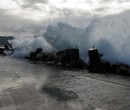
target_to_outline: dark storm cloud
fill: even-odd
[[[37,3],[42,4],[47,4],[49,0],[20,0],[23,1],[23,4],[20,3],[19,0],[12,0],[18,3],[21,7],[22,8],[31,8],[36,10],[40,10],[41,9],[37,6],[36,5]]]
[[[127,2],[128,1],[129,3],[129,0],[117,0],[117,2]],[[114,0],[102,0],[102,2],[108,2],[106,3],[111,2]]]
[[[7,34],[15,35],[19,35],[23,33],[30,34],[35,34],[39,33],[40,30],[42,30],[42,23],[41,25],[38,23],[31,20],[23,19],[20,18],[15,16],[9,15],[6,14],[6,11],[0,9],[0,16],[1,14],[0,21],[0,33]]]
[[[49,11],[50,15],[55,15],[56,14],[60,16],[67,16],[74,15],[74,13],[75,11],[71,9],[67,8],[60,9],[54,6],[51,6],[51,9],[54,9]]]
[[[24,2],[22,3],[26,5],[29,4],[27,5],[31,4],[29,5],[38,3],[47,4],[49,0],[20,0]],[[20,4],[19,0],[12,0],[14,1]]]
[[[46,3],[44,4],[48,3],[48,0],[23,0],[24,2],[29,4],[42,3]]]

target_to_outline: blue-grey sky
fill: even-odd
[[[78,27],[82,27],[86,26],[85,21],[95,16],[99,16],[103,17],[105,16],[118,14],[124,12],[122,11],[130,10],[130,1],[128,0],[1,0],[0,3],[0,35],[10,35],[21,36],[28,35],[41,34],[46,26],[51,23],[58,22],[58,20],[63,22],[67,22],[73,25]]]

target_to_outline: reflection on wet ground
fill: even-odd
[[[67,69],[59,67],[50,66],[46,65],[41,62],[30,61],[28,60],[15,58],[5,57],[0,57],[0,110],[130,110],[130,81],[129,77],[115,75],[103,74],[98,74],[88,73],[87,70],[80,70],[74,69],[76,70]],[[48,95],[46,92],[42,92],[42,88],[44,85],[48,85],[53,86],[62,90],[68,91],[72,91],[77,94],[78,98],[69,100],[57,100],[57,97],[52,95]]]

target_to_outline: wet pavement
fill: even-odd
[[[102,74],[90,73],[86,70],[70,69],[59,67],[46,65],[42,63],[44,62],[31,61],[24,59],[0,56],[0,110],[130,110],[130,78],[126,76],[122,76],[111,74]],[[41,88],[46,84],[57,87],[64,90],[71,91],[72,91],[78,95],[78,99],[64,100],[58,100],[56,96],[52,96],[44,92]]]

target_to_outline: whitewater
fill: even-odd
[[[123,12],[118,14],[103,16],[105,17],[95,16],[94,16],[88,19],[84,20],[83,26],[79,26],[79,27],[72,25],[74,24],[69,22],[68,23],[69,19],[66,21],[60,20],[53,23],[48,24],[48,25],[41,35],[34,36],[30,37],[24,37],[18,38],[18,36],[12,41],[10,41],[10,42],[16,50],[13,56],[22,57],[26,55],[31,51],[34,51],[39,47],[43,48],[44,52],[56,52],[59,50],[61,50],[69,48],[73,48],[78,47],[80,51],[80,57],[85,61],[87,61],[87,53],[88,49],[92,47],[94,45],[98,50],[99,48],[99,52],[104,54],[104,55],[103,59],[111,61],[113,63],[121,63],[130,64],[130,50],[129,52],[130,46],[129,40],[130,34],[129,28],[130,26],[130,22],[129,18],[130,14],[130,11],[125,11]],[[78,20],[82,22],[82,18],[79,17]]]
[[[43,29],[38,31],[42,32],[38,35],[30,36],[31,37],[24,36],[22,37],[18,35],[14,37],[17,37],[12,41],[10,41],[10,42],[16,50],[13,56],[18,57],[23,57],[27,55],[30,51],[34,51],[39,47],[43,48],[44,52],[52,53],[68,48],[73,48],[78,47],[80,51],[80,57],[86,62],[88,61],[88,57],[87,53],[88,49],[92,47],[94,45],[98,50],[99,48],[100,53],[104,54],[103,59],[111,61],[111,63],[122,63],[129,64],[130,66],[130,41],[129,43],[130,33],[129,29],[130,25],[130,7],[129,9],[130,2],[127,0],[109,0],[111,1],[103,0],[92,1],[94,0],[87,1],[83,0],[79,1],[79,0],[72,1],[66,0],[67,1],[61,0],[60,1],[56,0],[55,2],[51,1],[45,7],[46,12],[42,13],[47,15],[43,18],[40,26],[42,25]]]

